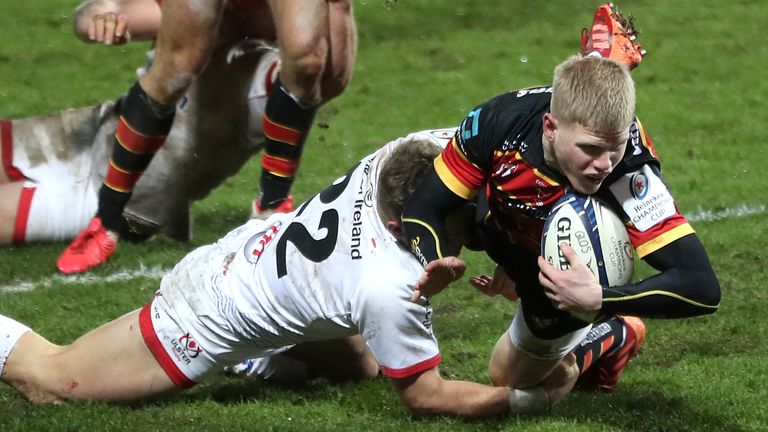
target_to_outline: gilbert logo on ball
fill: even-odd
[[[570,264],[558,246],[562,243],[569,243],[603,286],[614,286],[627,284],[631,279],[634,268],[634,250],[630,243],[628,234],[624,225],[614,211],[603,202],[595,198],[573,192],[569,192],[555,204],[546,221],[542,236],[541,247],[541,255],[558,269],[564,270],[570,268]]]

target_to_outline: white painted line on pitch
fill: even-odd
[[[11,293],[32,291],[37,288],[44,288],[52,286],[53,284],[62,285],[89,284],[107,283],[121,281],[126,281],[144,278],[154,278],[159,279],[167,273],[170,269],[157,266],[148,269],[142,264],[138,269],[128,270],[124,270],[104,276],[88,274],[74,275],[55,275],[43,278],[33,281],[16,281],[10,284],[0,286],[0,293]]]
[[[766,213],[766,205],[749,206],[745,204],[743,204],[737,207],[721,209],[719,210],[705,210],[700,205],[695,212],[685,216],[691,222],[697,222],[701,221],[705,222],[714,221],[725,219],[746,217],[759,214]]]
[[[148,269],[142,264],[138,269],[121,271],[105,276],[100,276],[88,274],[80,275],[55,275],[35,281],[17,281],[11,284],[0,286],[0,293],[28,292],[38,287],[44,288],[56,284],[91,284],[106,283],[118,281],[125,281],[143,278],[160,278],[170,270],[156,266]],[[737,207],[714,210],[707,210],[699,206],[695,212],[685,215],[690,222],[707,222],[725,219],[746,217],[758,214],[766,213],[767,209],[765,205],[750,206],[743,204]]]

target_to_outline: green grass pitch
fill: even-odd
[[[622,10],[636,15],[641,42],[650,54],[634,73],[638,90],[638,113],[661,155],[664,174],[682,212],[688,215],[708,250],[723,287],[722,309],[712,316],[680,321],[648,320],[649,339],[612,394],[574,393],[548,415],[528,418],[506,418],[472,422],[447,418],[419,419],[409,416],[384,378],[355,385],[332,385],[320,380],[302,389],[255,386],[221,376],[176,398],[139,407],[77,402],[60,406],[31,406],[7,386],[0,386],[0,431],[158,430],[356,430],[627,431],[768,431],[768,354],[766,308],[768,304],[768,217],[766,126],[768,119],[768,46],[764,32],[768,7],[760,1],[671,0],[662,2],[639,0],[618,3]],[[355,2],[360,41],[356,71],[348,91],[322,109],[309,139],[294,193],[298,201],[308,197],[341,174],[359,158],[389,140],[415,130],[456,125],[473,106],[507,89],[549,83],[553,66],[578,49],[580,29],[589,24],[598,2],[495,0],[476,2],[440,0],[362,0]],[[53,264],[64,244],[0,248],[0,312],[25,322],[55,342],[66,343],[87,330],[147,302],[158,285],[159,275],[195,246],[211,242],[247,218],[249,204],[257,189],[258,158],[194,208],[195,238],[190,245],[159,238],[142,245],[122,244],[116,256],[89,278],[58,277]],[[5,1],[0,9],[0,118],[34,115],[117,97],[134,82],[134,69],[143,62],[144,44],[115,48],[83,45],[71,35],[71,16],[77,0]],[[508,326],[516,305],[481,296],[461,281],[436,298],[434,324],[444,357],[441,371],[447,377],[487,382],[486,363],[495,339]],[[492,271],[492,264],[481,255],[468,254],[469,274]],[[636,277],[651,275],[647,267],[640,267]]]

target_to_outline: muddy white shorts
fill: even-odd
[[[529,328],[524,318],[521,305],[510,326],[508,332],[511,342],[518,350],[522,351],[535,358],[546,360],[553,360],[563,358],[577,346],[581,342],[592,327],[591,324],[555,339],[542,339],[534,335]]]
[[[294,345],[278,346],[268,346],[257,336],[261,329],[247,316],[240,312],[232,297],[223,293],[216,283],[217,279],[229,270],[230,263],[244,241],[254,235],[254,227],[264,225],[265,229],[272,225],[261,221],[253,220],[232,232],[215,244],[201,247],[190,253],[164,277],[154,299],[141,310],[139,320],[143,337],[148,347],[161,366],[176,385],[181,388],[190,388],[210,373],[222,371],[224,367],[240,363],[246,359],[266,356],[289,350]],[[249,289],[244,284],[240,289]]]
[[[94,160],[102,161],[106,170],[106,148],[87,143],[63,143],[61,137],[64,132],[63,120],[55,121],[58,117],[43,117],[39,119],[27,119],[16,122],[4,121],[0,125],[3,131],[2,148],[4,163],[11,165],[5,169],[11,180],[23,180],[24,184],[19,202],[13,237],[15,243],[70,240],[86,227],[96,211],[101,178],[93,168]],[[59,117],[75,121],[89,113],[98,113],[106,109],[97,107],[64,111]],[[83,120],[86,130],[89,123]],[[83,135],[89,136],[90,132]]]

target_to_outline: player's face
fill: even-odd
[[[579,124],[565,125],[561,122],[555,130],[551,145],[553,154],[557,167],[567,178],[576,191],[586,194],[592,194],[596,192],[606,178],[618,164],[624,153],[629,134],[628,130],[621,133],[603,134],[588,130]]]

